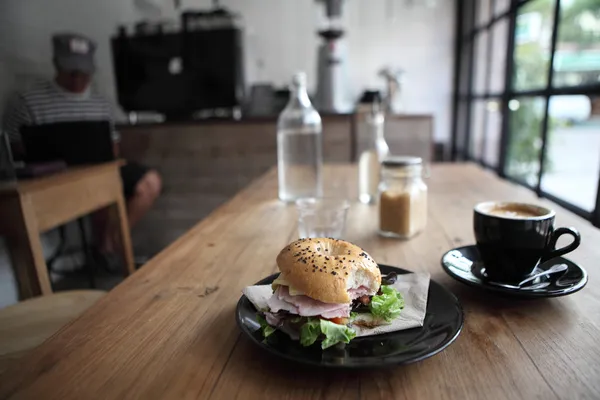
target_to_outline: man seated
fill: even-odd
[[[119,136],[114,127],[111,107],[108,101],[98,94],[92,92],[91,85],[92,76],[95,71],[94,55],[96,47],[95,43],[82,35],[74,34],[57,34],[52,37],[53,51],[53,62],[57,73],[53,81],[39,81],[28,90],[17,94],[9,103],[4,118],[3,128],[8,134],[15,154],[23,153],[24,149],[21,143],[20,127],[25,125],[34,126],[63,122],[86,121],[111,121],[115,155],[118,155]],[[156,171],[136,163],[129,162],[120,169],[126,199],[129,224],[131,228],[148,212],[161,191],[161,178]],[[100,241],[101,250],[108,253],[115,252],[117,229],[101,214],[96,216],[96,228],[103,232],[103,237]]]

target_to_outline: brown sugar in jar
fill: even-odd
[[[422,159],[418,157],[403,157],[388,157],[382,164],[381,182],[379,189],[379,233],[384,236],[407,239],[415,235],[423,230],[427,221],[427,187],[422,178]]]

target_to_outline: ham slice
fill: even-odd
[[[325,318],[348,317],[350,314],[350,308],[351,304],[337,304],[320,302],[304,295],[293,296],[289,294],[289,290],[287,286],[278,286],[272,297],[266,302],[273,313],[283,310],[289,311],[291,313],[306,317],[313,316],[321,316]]]
[[[269,312],[265,312],[265,318],[268,324],[272,326],[277,326],[280,324],[281,320],[281,318],[275,314]]]
[[[276,313],[282,310],[288,311],[293,314],[298,314],[298,307],[281,299],[278,294],[280,289],[284,286],[278,286],[278,287],[271,297],[267,301],[267,305],[269,306],[271,313]],[[285,287],[285,288],[287,292],[287,287]]]
[[[368,295],[372,292],[371,291],[370,289],[364,286],[360,286],[359,288],[351,289],[347,290],[352,300],[356,299],[363,296]]]

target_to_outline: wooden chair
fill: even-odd
[[[0,310],[0,374],[12,361],[21,357],[29,350],[39,345],[81,314],[103,296],[107,292],[96,290],[84,290],[80,291],[69,291],[33,298],[13,305]]]

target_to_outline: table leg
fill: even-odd
[[[90,288],[95,289],[96,287],[96,282],[95,278],[97,270],[96,266],[96,262],[94,259],[89,242],[87,238],[87,234],[85,225],[85,221],[83,217],[77,219],[82,248],[85,255],[84,268],[88,274]]]
[[[120,192],[114,204],[110,206],[111,220],[118,221],[122,252],[123,261],[125,266],[125,274],[129,275],[135,272],[135,267],[132,248],[130,232],[127,215],[124,197]]]
[[[37,222],[28,197],[26,196],[19,199],[15,197],[12,209],[14,212],[11,222],[11,233],[8,237],[8,245],[14,269],[18,279],[19,290],[21,299],[42,295],[47,295],[52,293],[52,289],[43,253]]]

